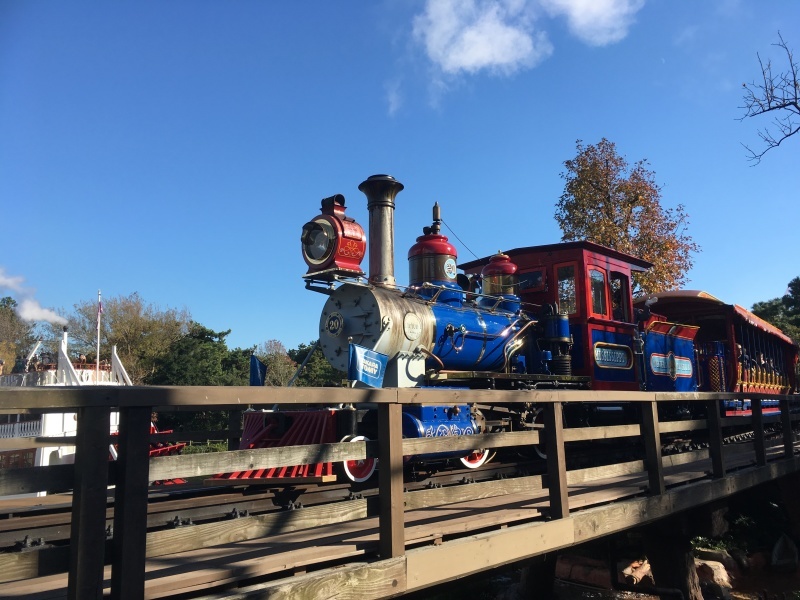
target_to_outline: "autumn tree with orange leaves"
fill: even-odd
[[[692,253],[699,252],[699,247],[686,232],[689,221],[682,204],[665,210],[661,205],[661,190],[646,160],[640,160],[631,167],[617,152],[615,144],[604,138],[598,144],[585,146],[581,140],[577,141],[577,156],[564,162],[566,169],[561,175],[565,182],[565,187],[558,203],[555,217],[563,232],[562,241],[586,240],[639,257],[655,264],[649,272],[634,274],[634,294],[652,293],[680,288],[687,282],[686,274],[693,264]]]

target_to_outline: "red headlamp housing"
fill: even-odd
[[[366,238],[363,228],[353,219],[345,215],[344,197],[340,193],[322,200],[321,214],[303,226],[301,240],[303,257],[309,269],[305,277],[312,277],[316,279],[333,280],[337,275],[354,276],[363,276],[364,272],[359,268],[366,252]]]

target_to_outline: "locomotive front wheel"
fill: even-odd
[[[352,482],[359,483],[366,481],[374,474],[377,466],[377,459],[373,458],[366,458],[357,460],[345,461],[340,464],[346,478]],[[342,442],[347,442],[370,441],[366,436],[358,435],[353,436],[349,435],[342,439]]]
[[[468,468],[477,468],[486,463],[490,455],[490,451],[485,449],[480,450],[476,450],[464,457],[460,458],[461,463]]]

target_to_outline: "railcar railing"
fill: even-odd
[[[619,471],[647,473],[647,495],[660,495],[666,492],[664,465],[679,464],[680,459],[662,456],[662,438],[682,432],[708,431],[708,448],[704,450],[712,465],[707,477],[720,480],[730,474],[736,453],[724,444],[727,430],[746,424],[752,428],[752,464],[756,467],[791,458],[788,470],[800,469],[794,454],[794,423],[800,420],[800,397],[769,394],[702,393],[688,394],[554,390],[524,391],[393,389],[207,387],[92,387],[84,388],[30,388],[0,389],[0,414],[63,412],[77,413],[77,427],[75,464],[0,470],[0,499],[5,495],[73,490],[69,557],[62,570],[69,570],[69,598],[93,598],[102,595],[104,565],[111,563],[111,593],[113,598],[142,598],[145,592],[145,559],[230,541],[262,537],[278,530],[278,525],[263,519],[216,529],[214,537],[199,525],[191,535],[146,530],[149,483],[159,480],[196,477],[261,468],[378,458],[378,497],[379,541],[374,559],[391,563],[392,594],[411,588],[392,561],[405,555],[404,511],[466,497],[439,490],[404,492],[403,457],[440,452],[545,445],[547,474],[494,483],[473,493],[484,496],[547,488],[548,497],[547,518],[555,520],[570,516],[568,485],[593,478],[592,469],[567,470],[567,447],[571,443],[637,437],[643,448],[642,460],[615,466]],[[151,412],[199,410],[241,410],[250,406],[270,408],[277,404],[283,407],[308,407],[366,403],[377,408],[378,440],[148,458]],[[412,404],[520,404],[533,402],[542,408],[545,417],[542,429],[452,437],[402,439],[402,407]],[[564,428],[564,405],[576,402],[635,404],[640,421],[616,426]],[[0,553],[0,581],[20,580],[49,572],[32,553],[30,560],[16,558],[12,569]],[[706,419],[659,421],[659,407],[675,402],[704,406]],[[750,400],[751,416],[724,418],[719,407],[724,400]],[[117,461],[108,462],[110,414],[120,412]],[[365,500],[334,518],[361,519],[371,514]],[[110,484],[114,487],[113,536],[108,545],[106,511]],[[768,449],[766,430],[774,424],[782,439],[781,452]],[[778,401],[781,413],[765,415],[761,407],[765,401]]]

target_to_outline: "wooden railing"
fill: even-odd
[[[350,460],[379,458],[379,541],[376,555],[384,562],[405,555],[403,514],[410,506],[403,482],[403,456],[455,451],[545,444],[550,519],[569,517],[566,447],[571,442],[641,436],[650,496],[666,492],[660,435],[684,431],[708,430],[712,480],[726,477],[728,457],[723,449],[724,430],[735,424],[751,424],[753,431],[754,464],[767,465],[765,423],[781,423],[783,456],[793,459],[794,446],[793,421],[800,420],[800,397],[728,393],[692,394],[580,391],[485,391],[471,390],[211,387],[92,387],[74,388],[0,389],[0,413],[77,412],[76,464],[0,470],[0,495],[73,490],[68,597],[76,600],[102,596],[104,565],[110,562],[112,598],[143,598],[146,558],[195,548],[203,534],[178,539],[173,532],[146,533],[148,484],[156,480],[200,476],[258,468]],[[376,441],[340,443],[148,458],[151,413],[175,410],[240,410],[251,407],[332,405],[370,403],[377,408],[379,436]],[[402,439],[401,421],[404,404],[477,404],[496,405],[534,402],[544,408],[544,429],[486,434],[444,438]],[[563,428],[563,405],[574,402],[625,402],[639,405],[640,423],[611,427]],[[658,422],[659,404],[677,401],[705,404],[707,420]],[[723,418],[720,413],[720,399],[751,399],[752,417]],[[120,413],[117,462],[108,462],[109,421],[112,410]],[[106,510],[108,485],[115,486],[113,538],[106,554]],[[767,398],[780,400],[780,415],[763,415],[760,401]],[[0,567],[6,578],[24,578],[21,571],[15,575]],[[264,536],[262,527],[239,535]],[[362,510],[355,517],[367,516]]]

